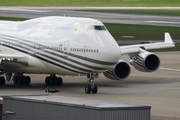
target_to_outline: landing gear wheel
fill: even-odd
[[[17,84],[20,85],[23,83],[23,78],[22,77],[18,77],[17,80]]]
[[[96,94],[98,90],[97,86],[96,85],[95,83],[92,89],[92,93]]]
[[[13,80],[13,83],[16,85],[30,85],[31,81],[31,80],[29,76],[25,76],[22,74],[18,75],[16,75]]]
[[[85,93],[89,94],[91,92],[94,94],[96,94],[98,90],[97,86],[98,85],[94,84],[94,79],[98,77],[98,73],[89,73],[88,75],[87,73],[87,78],[89,78],[88,82],[87,80],[88,83],[85,87]]]
[[[46,85],[50,85],[50,77],[46,77],[45,82]]]
[[[31,81],[30,77],[28,76],[26,76],[24,80],[26,80],[23,82],[27,85],[30,85]]]
[[[85,87],[85,92],[86,94],[90,94],[91,90],[91,87],[88,83]]]
[[[50,85],[55,85],[55,80],[57,79],[50,77],[49,81]]]
[[[16,85],[17,84],[18,76],[15,76],[14,80],[13,81],[14,84]]]
[[[5,83],[5,79],[2,75],[0,78],[0,85],[4,85]]]
[[[56,84],[60,86],[63,84],[62,78],[60,77],[59,76],[56,80]]]
[[[53,85],[51,86],[56,85],[57,85],[61,86],[63,83],[63,81],[61,77],[57,77],[53,74],[54,75],[47,76],[45,80],[45,84],[48,86],[49,85]]]

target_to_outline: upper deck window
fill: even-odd
[[[94,26],[94,29],[97,30],[106,30],[106,27],[104,26]]]

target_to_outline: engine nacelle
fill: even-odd
[[[158,56],[153,53],[147,52],[141,52],[143,53],[139,53],[137,56],[133,57],[130,61],[130,64],[136,68],[137,70],[145,72],[152,72],[156,71],[159,67],[160,63],[160,60]]]
[[[122,80],[128,77],[131,71],[129,64],[128,65],[125,61],[121,60],[113,67],[113,68],[103,73],[107,78],[115,80]]]

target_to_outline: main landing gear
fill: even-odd
[[[13,80],[14,84],[21,85],[30,85],[31,81],[30,77],[28,76],[24,76],[23,74],[19,74],[15,76]]]
[[[7,79],[7,75],[6,78],[6,80],[8,81],[12,81],[11,80],[15,83],[13,84],[22,85],[30,85],[31,81],[31,80],[29,76],[24,76],[22,72],[21,74],[15,74],[17,75],[13,74],[11,74]],[[4,85],[5,83],[5,77],[1,76],[0,77],[0,85]],[[0,74],[1,75],[5,73],[6,72],[1,71]]]
[[[90,94],[92,92],[94,94],[96,94],[98,90],[98,88],[96,84],[94,84],[94,78],[95,78],[99,75],[97,74],[88,74],[87,77],[89,78],[88,83],[85,87],[85,93]]]
[[[61,86],[63,83],[63,81],[61,77],[56,77],[56,75],[55,74],[51,74],[51,75],[46,77],[45,82],[46,85],[57,85]]]

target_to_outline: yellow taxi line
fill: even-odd
[[[159,68],[162,70],[166,70],[171,71],[180,72],[180,70],[179,69],[167,68],[161,68],[163,67]]]

